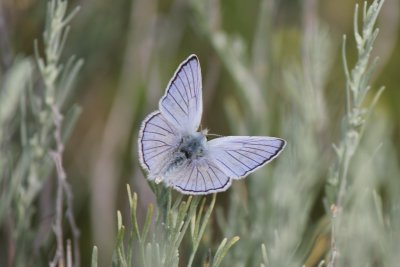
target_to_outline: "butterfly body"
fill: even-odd
[[[202,90],[200,65],[198,59],[195,55],[190,55],[178,68],[168,85],[165,93],[159,103],[159,110],[148,115],[140,128],[138,141],[139,149],[139,157],[141,165],[148,173],[148,179],[153,180],[157,183],[162,181],[167,185],[185,194],[206,194],[223,191],[229,188],[233,179],[240,179],[271,161],[280,154],[286,143],[283,139],[263,136],[233,136],[223,137],[207,140],[207,131],[197,131],[200,125],[202,110]]]
[[[206,148],[206,137],[200,132],[196,132],[195,134],[183,136],[179,147],[178,150],[180,153],[184,154],[186,160],[191,160],[200,158],[204,156]]]
[[[175,176],[178,171],[186,165],[191,164],[197,164],[206,154],[206,136],[199,132],[194,133],[196,134],[191,134],[182,136],[179,141],[175,149],[173,149],[170,158],[166,163],[164,167],[162,167],[160,172],[154,176],[157,176],[156,181],[159,182],[166,179],[166,177]]]

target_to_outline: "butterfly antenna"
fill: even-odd
[[[223,137],[223,135],[215,134],[207,134],[207,136],[214,136],[219,137]]]
[[[208,133],[209,129],[205,128],[204,130],[202,127],[202,125],[200,125],[201,131],[205,136],[210,136],[223,137],[223,135],[215,134],[210,134]]]

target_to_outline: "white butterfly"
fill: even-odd
[[[198,195],[224,191],[229,188],[233,179],[240,179],[271,161],[280,154],[286,143],[283,139],[271,137],[251,136],[234,136],[222,137],[207,141],[206,131],[197,132],[202,117],[202,90],[201,71],[199,61],[196,55],[191,55],[181,63],[168,85],[165,93],[159,103],[159,110],[148,115],[142,123],[139,134],[138,142],[139,146],[139,157],[141,165],[148,173],[148,180],[155,180],[156,184],[161,181],[184,194]]]

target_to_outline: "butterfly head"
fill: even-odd
[[[205,128],[206,129],[202,129],[200,132],[203,136],[207,136],[209,131],[209,129]]]

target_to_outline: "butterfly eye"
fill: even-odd
[[[181,150],[181,152],[183,152],[186,158],[186,159],[190,159],[192,157],[192,153],[190,151],[186,150]]]

